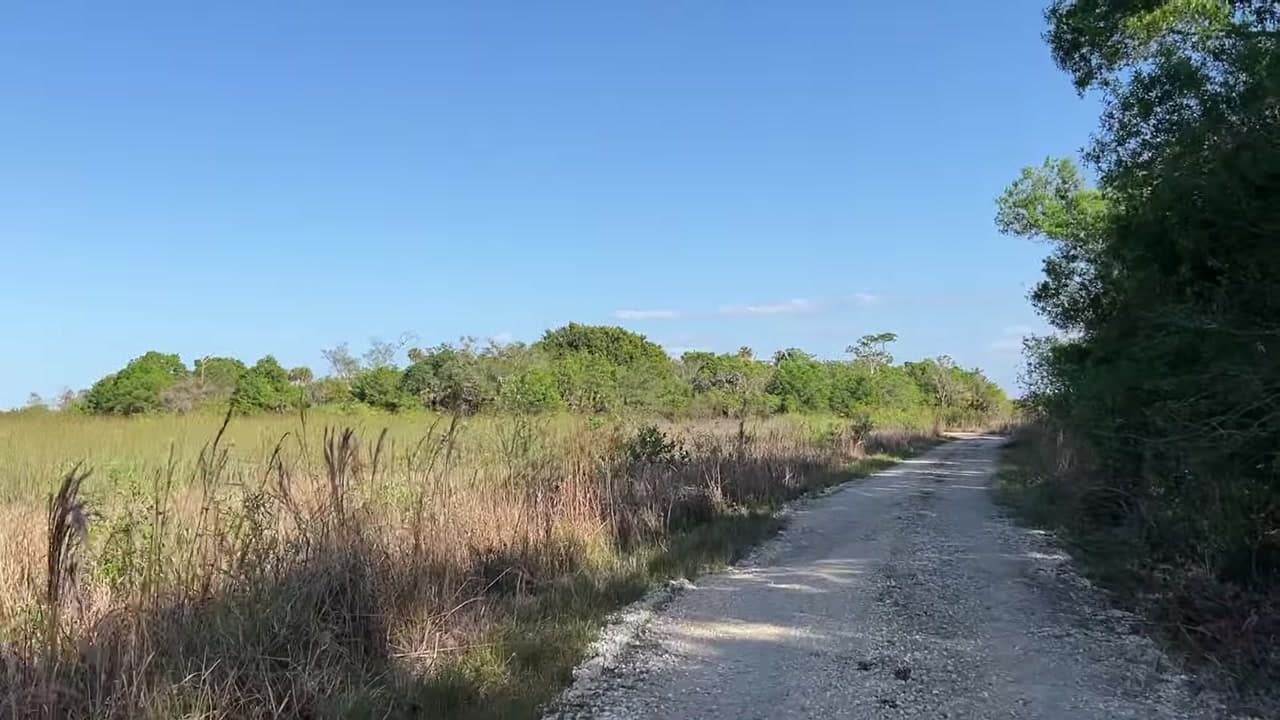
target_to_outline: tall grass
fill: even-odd
[[[36,416],[0,419],[0,535],[0,709],[9,717],[527,717],[563,685],[607,612],[640,595],[654,581],[727,561],[777,527],[770,510],[788,498],[916,451],[931,441],[928,432],[871,432],[833,422],[780,418],[753,425],[709,422],[645,427],[580,418],[374,418],[357,427],[338,417],[108,419]]]
[[[1280,681],[1280,592],[1243,586],[1223,571],[1216,559],[1211,532],[1206,539],[1188,533],[1177,543],[1171,542],[1166,528],[1169,497],[1139,497],[1119,489],[1113,475],[1088,444],[1067,429],[1045,420],[1024,423],[1014,430],[1001,467],[999,490],[1004,501],[1030,523],[1058,532],[1090,578],[1109,591],[1122,604],[1146,617],[1156,632],[1174,648],[1216,670],[1227,686],[1244,700],[1271,707],[1271,711],[1257,711],[1257,716],[1273,716],[1275,709],[1274,689]],[[1209,529],[1215,520],[1243,524],[1251,520],[1229,505],[1203,505],[1195,509]],[[1209,486],[1214,478],[1196,478]]]

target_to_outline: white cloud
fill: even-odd
[[[782,303],[761,305],[744,305],[724,306],[720,307],[720,313],[728,315],[771,315],[796,313],[812,311],[817,307],[813,302],[802,298],[795,298]]]
[[[866,292],[856,292],[848,298],[855,304],[864,306],[873,305],[880,303],[881,299],[878,295]]]
[[[505,332],[500,332],[488,338],[493,342],[499,344],[509,344],[513,339],[512,333],[504,331]]]
[[[673,319],[679,317],[679,312],[671,310],[649,310],[621,309],[613,312],[612,315],[615,319],[626,320],[640,320]]]
[[[999,352],[1008,352],[1021,350],[1022,346],[1022,339],[1019,337],[1005,337],[992,341],[989,345],[991,350]]]
[[[1004,327],[1001,336],[989,343],[989,349],[996,352],[1010,352],[1021,351],[1023,344],[1023,338],[1034,333],[1036,329],[1030,326],[1018,324]]]

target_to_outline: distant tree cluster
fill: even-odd
[[[311,382],[312,374],[308,368],[284,369],[272,355],[265,356],[250,367],[238,359],[212,356],[196,359],[193,368],[188,368],[177,355],[152,351],[130,361],[123,369],[98,381],[76,401],[82,409],[95,414],[131,415],[162,412],[187,412],[206,406],[229,402],[237,410],[246,413],[286,410],[304,400],[303,388]]]
[[[240,413],[278,412],[304,405],[361,406],[389,412],[425,409],[463,415],[490,412],[529,414],[567,412],[586,414],[625,412],[738,417],[783,413],[825,413],[879,420],[973,424],[1007,411],[1009,402],[1002,390],[977,370],[964,370],[946,357],[896,365],[887,347],[897,338],[891,333],[864,337],[850,349],[850,360],[826,362],[795,348],[761,361],[745,346],[735,353],[688,352],[675,359],[643,336],[621,328],[572,324],[549,331],[535,344],[463,341],[423,348],[377,342],[360,358],[343,345],[324,351],[331,373],[318,379],[308,367],[286,369],[270,355],[249,366],[234,358],[202,357],[190,369],[175,355],[149,351],[96,383],[76,401],[81,409],[96,414],[132,415],[230,406]],[[402,352],[408,363],[396,364]]]

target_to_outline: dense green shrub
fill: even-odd
[[[90,410],[95,413],[128,415],[156,412],[162,409],[162,393],[188,376],[188,371],[177,354],[167,354],[151,351],[131,361],[120,372],[101,378],[87,393],[85,401]]]
[[[240,375],[231,402],[237,411],[246,413],[267,411],[272,412],[280,412],[297,404],[301,398],[301,392],[294,389],[290,382],[288,372],[273,356],[268,355],[263,357],[253,366]]]
[[[765,391],[776,398],[781,412],[824,412],[829,408],[830,396],[830,379],[823,364],[804,351],[793,348],[777,352],[774,357],[773,374]]]
[[[360,371],[353,377],[350,387],[351,394],[354,399],[369,406],[393,412],[409,407],[413,402],[413,397],[403,389],[402,383],[404,372],[390,366],[383,366]]]
[[[499,404],[503,410],[516,413],[545,413],[559,411],[565,409],[566,405],[558,390],[554,373],[547,367],[531,367],[505,378],[499,393]]]

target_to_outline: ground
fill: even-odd
[[[786,531],[742,565],[680,589],[667,589],[620,616],[620,623],[605,632],[604,653],[581,667],[579,678],[547,715],[558,718],[1043,718],[1047,719],[1220,718],[1227,716],[1212,693],[1203,691],[1146,637],[1137,618],[1109,607],[1105,597],[1073,571],[1069,560],[1046,535],[1014,526],[993,503],[990,487],[1001,441],[995,437],[969,437],[941,446],[929,454],[802,504],[791,513]]]

